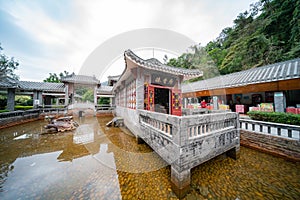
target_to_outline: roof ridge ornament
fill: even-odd
[[[127,58],[129,59],[138,65],[144,68],[159,71],[163,71],[163,72],[172,74],[177,75],[182,75],[184,80],[187,80],[198,77],[203,76],[203,72],[198,69],[188,69],[180,68],[163,64],[161,62],[157,63],[158,62],[153,62],[153,59],[157,60],[156,58],[152,58],[145,60],[134,54],[132,50],[129,49],[124,52],[125,59]]]

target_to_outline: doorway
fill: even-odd
[[[164,114],[169,114],[170,106],[170,93],[169,89],[163,88],[154,88],[154,94],[155,109],[154,107],[155,112],[166,113]]]

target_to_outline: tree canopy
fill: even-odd
[[[3,48],[1,46],[1,42],[0,44],[0,78],[8,77],[19,80],[18,79],[20,78],[15,74],[15,70],[18,68],[19,64],[18,62],[14,60],[14,57],[11,57],[11,58],[7,56],[3,53]]]
[[[200,51],[204,48],[208,55],[194,51],[194,53],[181,55],[176,59],[170,59],[168,64],[179,67],[187,68],[191,68],[191,57],[193,62],[200,63],[209,66],[212,60],[220,74],[226,74],[274,63],[296,58],[300,56],[300,0],[261,0],[251,5],[249,11],[242,12],[235,18],[233,26],[224,28],[216,39],[212,41],[202,48],[197,47]],[[217,74],[216,72],[204,71],[204,78],[208,78]],[[206,59],[199,58],[204,55]],[[208,63],[201,63],[206,60]]]
[[[59,73],[59,75],[58,75],[55,73],[49,73],[49,77],[43,80],[43,82],[51,82],[58,83],[62,82],[60,81],[62,77],[69,75],[70,73],[66,71]]]
[[[191,82],[203,79],[211,78],[219,74],[218,70],[214,64],[213,61],[207,53],[204,47],[203,47],[199,44],[200,45],[195,45],[191,47],[190,46],[190,51],[189,53],[185,53],[180,56],[176,59],[175,58],[171,58],[167,63],[167,65],[170,65],[176,67],[180,67],[188,69],[198,69],[202,71],[203,71],[203,77],[198,78],[190,80],[190,82]]]

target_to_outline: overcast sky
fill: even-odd
[[[224,28],[233,25],[233,21],[239,13],[249,10],[249,5],[257,0],[0,0],[0,42],[5,54],[18,60],[20,64],[19,68],[16,72],[20,77],[21,80],[40,81],[48,77],[49,73],[58,73],[64,71],[73,72],[78,73],[86,58],[101,44],[111,38],[119,34],[136,29],[151,28],[168,29],[184,35],[196,42],[205,45],[210,41],[215,39]]]

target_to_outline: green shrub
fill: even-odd
[[[17,105],[16,107],[15,105],[15,110],[28,110],[33,108],[33,106],[27,106]]]
[[[300,114],[285,113],[277,112],[270,112],[254,111],[250,111],[247,113],[250,118],[254,120],[270,122],[286,124],[296,125],[300,125]]]
[[[0,110],[0,113],[9,112],[9,110]]]

